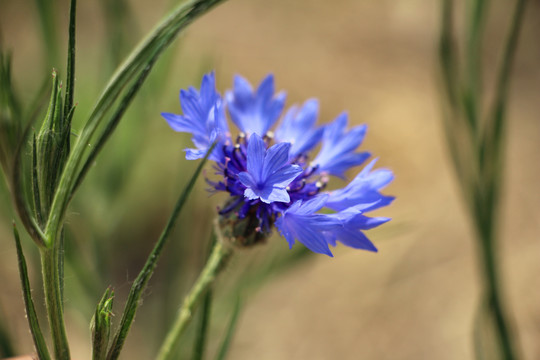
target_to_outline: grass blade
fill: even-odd
[[[92,148],[91,152],[85,160],[80,172],[78,173],[70,198],[72,197],[78,187],[79,187],[87,173],[90,169],[97,156],[113,132],[123,116],[128,107],[149,74],[153,64],[158,59],[155,57],[152,62],[142,72],[124,97],[120,102],[116,110],[107,123],[106,127],[103,131],[96,144]]]
[[[77,0],[71,0],[70,7],[69,35],[68,44],[67,67],[66,88],[65,92],[64,107],[64,118],[67,119],[68,115],[71,110],[73,106],[74,91],[75,71],[75,52],[76,18],[76,10]]]
[[[211,311],[213,299],[213,289],[210,287],[205,294],[202,301],[201,309],[194,346],[192,360],[203,360],[205,351],[207,342],[206,341],[211,315]],[[215,234],[213,234],[212,238],[209,245],[208,253],[205,257],[205,261],[208,261],[211,251],[215,244]]]
[[[64,217],[68,202],[72,195],[75,183],[81,170],[80,165],[90,139],[97,129],[106,114],[120,95],[123,89],[133,78],[138,76],[148,66],[152,66],[156,58],[169,46],[180,31],[201,15],[223,0],[192,0],[180,5],[153,30],[147,37],[131,54],[115,73],[100,97],[81,134],[74,146],[63,172],[53,202],[52,207],[45,231],[46,242],[52,241],[57,235]]]
[[[138,275],[131,288],[122,316],[121,322],[113,340],[107,356],[107,360],[113,360],[118,358],[135,316],[139,304],[139,300],[145,288],[153,273],[160,255],[166,242],[187,199],[192,190],[197,179],[201,172],[203,167],[217,143],[214,143],[209,149],[197,168],[180,196],[166,225],[148,258],[144,266]]]
[[[526,4],[526,0],[517,0],[503,52],[503,56],[498,73],[497,80],[495,87],[495,97],[487,122],[486,129],[487,129],[484,141],[484,146],[488,154],[496,152],[501,149],[501,145],[503,136],[505,114],[510,80],[510,76],[514,60],[520,31],[521,31]],[[498,164],[500,155],[499,153],[495,153],[495,163]]]
[[[226,359],[235,330],[242,305],[241,301],[240,296],[238,296],[232,313],[231,318],[226,331],[225,336],[216,357],[216,360],[222,360]]]
[[[34,344],[40,360],[49,360],[50,356],[40,327],[31,294],[31,289],[28,274],[26,262],[20,241],[19,235],[15,223],[13,225],[13,229],[17,252],[19,269],[20,274],[24,300],[28,321]]]
[[[209,288],[203,298],[201,306],[200,320],[198,324],[197,332],[195,341],[194,345],[193,360],[202,360],[204,357],[207,341],[206,343],[208,329],[211,316],[211,312],[213,293],[212,288]]]

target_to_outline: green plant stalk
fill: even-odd
[[[511,70],[516,51],[520,31],[522,26],[526,0],[517,0],[504,48],[495,90],[495,99],[487,119],[482,148],[485,158],[481,158],[484,162],[478,163],[481,180],[480,186],[477,190],[480,209],[476,215],[477,221],[477,229],[481,244],[486,303],[495,323],[497,340],[501,354],[505,360],[513,360],[519,358],[513,339],[512,334],[502,301],[502,294],[497,257],[497,246],[495,230],[497,222],[500,188],[500,180],[502,176],[503,168],[502,160],[504,143],[505,111],[507,101]]]
[[[173,230],[177,219],[205,163],[215,147],[217,143],[214,142],[205,155],[180,196],[166,225],[142,269],[135,280],[132,286],[127,300],[124,309],[119,327],[112,342],[107,355],[107,360],[114,360],[118,358],[135,316],[141,295],[152,275],[162,251],[170,234]]]
[[[486,314],[491,320],[490,325],[496,338],[496,349],[503,359],[508,360],[518,359],[518,355],[512,339],[512,335],[501,299],[503,293],[501,289],[497,253],[496,229],[501,180],[503,172],[503,146],[505,114],[511,68],[515,56],[518,37],[522,24],[526,0],[517,0],[512,20],[503,51],[502,60],[495,87],[495,98],[485,123],[479,123],[481,99],[481,42],[486,13],[486,0],[474,0],[467,35],[465,79],[463,89],[458,89],[455,82],[461,75],[457,68],[456,51],[453,45],[452,16],[453,0],[442,0],[443,14],[439,53],[448,109],[445,114],[446,134],[462,190],[472,217],[478,240],[480,269],[483,280]],[[459,152],[458,139],[463,139],[463,135],[467,137],[467,141],[471,146],[464,151]],[[465,123],[468,131],[459,133]],[[455,101],[461,96],[464,102]],[[483,129],[474,127],[482,125]]]
[[[212,300],[213,296],[212,289],[208,289],[204,295],[201,307],[200,320],[197,326],[197,333],[196,338],[194,344],[194,349],[193,353],[192,360],[203,360],[206,348],[207,340],[207,335],[211,316]]]
[[[227,356],[232,339],[235,332],[236,326],[242,305],[240,296],[238,296],[236,300],[232,315],[230,321],[226,330],[225,336],[218,352],[216,356],[216,360],[224,360]]]
[[[75,48],[76,32],[76,10],[77,0],[71,0],[70,5],[70,12],[69,33],[68,44],[67,67],[67,72],[66,85],[64,107],[64,118],[68,118],[68,115],[72,110],[74,99],[75,67],[75,56],[76,52]],[[69,147],[69,141],[68,144]]]
[[[35,348],[40,360],[49,360],[50,358],[49,352],[40,327],[38,317],[35,308],[31,293],[31,288],[28,276],[27,266],[21,245],[18,231],[14,222],[13,228],[18,258],[18,262],[24,301],[27,317]]]
[[[496,258],[496,242],[491,230],[487,228],[482,230],[480,235],[482,242],[482,258],[484,278],[486,303],[488,310],[493,317],[496,328],[497,343],[500,347],[499,351],[503,359],[508,360],[514,360],[518,358],[517,353],[513,344],[513,340],[511,334],[503,305],[501,302],[502,294],[499,284],[499,276]]]
[[[488,0],[475,0],[469,3],[471,7],[470,14],[470,20],[467,39],[466,60],[466,82],[463,97],[463,104],[465,116],[476,138],[479,126],[478,122],[480,117],[479,110],[481,95],[482,74],[481,67],[482,38],[485,26],[485,20],[487,13],[487,4]]]
[[[232,254],[232,248],[228,245],[224,243],[219,229],[219,225],[215,221],[214,228],[217,239],[211,254],[204,268],[195,283],[186,297],[179,311],[172,328],[167,335],[156,358],[158,360],[170,360],[174,354],[174,350],[180,338],[191,321],[193,314],[206,292],[214,282],[217,276],[224,268],[225,263]]]
[[[52,249],[41,249],[41,255],[42,271],[46,308],[54,346],[55,359],[60,360],[70,360],[70,351],[64,324],[63,308],[60,284],[58,257],[59,245],[58,240]]]
[[[55,194],[50,213],[45,230],[45,244],[49,247],[58,235],[68,202],[72,195],[75,181],[78,177],[79,167],[90,140],[105,115],[129,80],[139,72],[145,69],[149,62],[153,61],[155,56],[159,56],[170,44],[179,32],[194,20],[219,3],[224,0],[193,0],[180,5],[155,28],[135,49],[115,73],[105,88],[83,130],[71,152],[61,176],[57,190]]]

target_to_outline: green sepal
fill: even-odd
[[[38,185],[41,199],[41,213],[44,219],[48,215],[54,194],[57,179],[60,174],[59,163],[66,156],[61,152],[65,151],[62,147],[63,143],[64,119],[62,109],[62,105],[61,90],[57,73],[53,69],[53,82],[51,95],[48,108],[46,115],[36,139],[37,151]]]
[[[90,328],[92,333],[92,339],[93,351],[92,360],[102,360],[106,358],[110,334],[112,310],[114,298],[114,292],[109,286],[106,290],[103,296],[98,304],[94,315],[92,319]]]

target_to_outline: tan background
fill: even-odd
[[[288,90],[288,105],[312,97],[320,98],[322,122],[328,122],[345,108],[354,123],[368,123],[369,131],[363,147],[380,157],[379,165],[394,169],[396,179],[386,192],[397,196],[396,203],[378,213],[394,219],[370,235],[380,250],[377,255],[338,247],[333,259],[318,255],[290,271],[275,278],[250,299],[242,315],[230,355],[231,359],[467,359],[473,358],[472,327],[480,292],[473,238],[444,144],[440,115],[436,61],[436,43],[438,32],[439,2],[430,0],[382,1],[268,1],[230,0],[193,25],[182,39],[178,67],[184,62],[188,69],[198,70],[206,56],[214,60],[220,90],[230,86],[233,74],[240,73],[256,84],[268,71],[275,74],[278,88]],[[540,164],[539,160],[540,126],[540,62],[540,9],[538,1],[530,1],[517,58],[509,110],[505,183],[500,226],[500,250],[507,304],[519,336],[519,343],[525,359],[540,359]],[[485,66],[489,75],[495,68],[501,38],[508,21],[507,2],[494,1],[486,44]],[[6,13],[20,16],[25,7],[6,1],[1,22],[7,44],[33,35],[25,18],[17,25]],[[98,14],[91,4],[80,3],[80,45],[103,36]],[[0,274],[3,280],[17,277],[8,225],[1,232],[2,244]],[[143,1],[133,1],[143,31],[161,16],[165,4],[149,6]],[[19,65],[29,60],[37,45],[30,40],[18,44]],[[155,116],[152,127],[173,144],[176,136]],[[76,338],[76,351],[84,358],[88,357],[86,333],[69,335]],[[194,75],[172,88],[199,83]],[[168,111],[176,111],[173,100],[167,98]],[[15,282],[9,288],[15,295],[18,286]],[[150,109],[156,115],[162,108]]]

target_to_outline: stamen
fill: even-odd
[[[237,137],[236,140],[236,144],[244,143],[246,138],[246,134],[244,132],[240,132]]]

